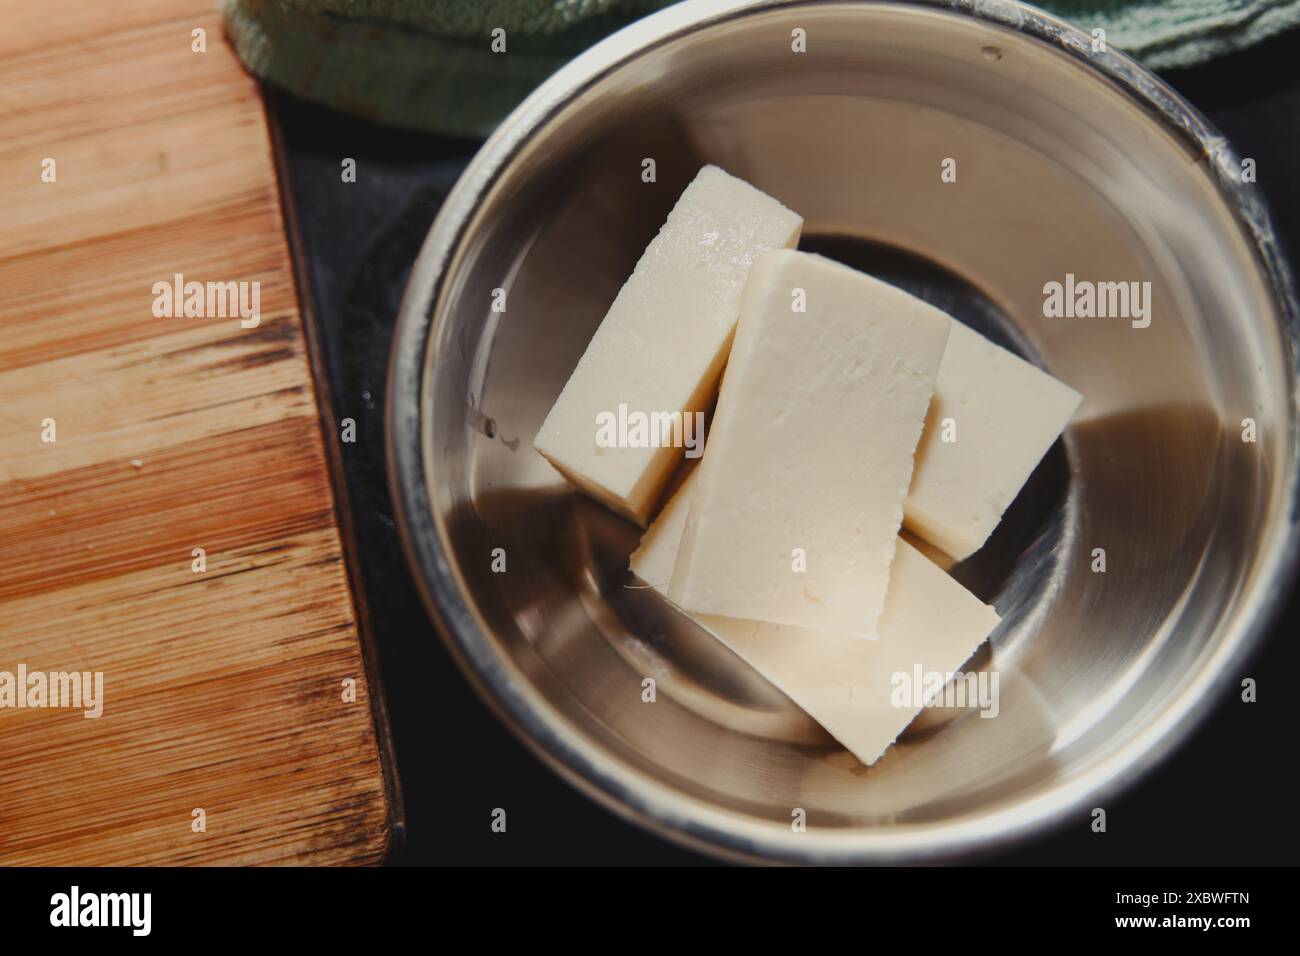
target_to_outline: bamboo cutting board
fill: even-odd
[[[89,719],[76,709],[0,707],[0,864],[306,863],[375,863],[387,852],[390,815],[324,445],[258,90],[224,43],[214,0],[0,1],[0,519],[0,672],[102,672],[102,717]],[[260,323],[245,329],[238,318],[155,318],[153,286],[179,273],[188,281],[260,282]],[[192,51],[194,29],[206,30],[206,53]],[[52,158],[54,181],[42,180]]]

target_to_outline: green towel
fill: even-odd
[[[541,81],[590,44],[672,0],[221,0],[227,32],[241,58],[254,73],[294,94],[379,123],[455,136],[483,137]],[[1300,0],[1047,0],[1041,5],[1088,31],[1103,26],[1109,44],[1133,55],[1155,70],[1191,65],[1246,47],[1300,23]],[[505,30],[506,54],[494,53],[490,45],[495,28]]]

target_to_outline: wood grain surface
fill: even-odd
[[[77,709],[0,707],[0,864],[369,863],[384,857],[390,832],[389,809],[324,446],[259,93],[223,41],[215,0],[0,1],[0,456],[0,671],[99,671],[104,681],[102,717],[89,720]],[[245,329],[237,318],[155,318],[153,285],[178,273],[190,281],[260,282],[260,324]],[[190,49],[195,28],[206,29],[206,53]],[[41,181],[46,158],[55,159],[55,182]],[[206,570],[193,569],[195,548],[205,551]],[[356,680],[355,702],[346,699],[346,680]]]

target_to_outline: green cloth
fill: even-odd
[[[379,123],[455,136],[483,137],[540,82],[588,45],[672,0],[221,0],[226,29],[238,54],[254,73],[294,94]],[[1185,67],[1246,47],[1300,23],[1300,0],[1044,0],[1042,6],[1086,30],[1104,27],[1108,44],[1129,53],[1155,70]],[[506,54],[493,53],[489,45],[495,28],[505,30]]]

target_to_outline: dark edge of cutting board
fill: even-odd
[[[304,245],[300,234],[293,190],[285,187],[288,180],[287,160],[282,128],[271,97],[263,86],[263,111],[271,142],[280,206],[289,247],[295,288],[307,344],[307,353],[335,505],[335,515],[343,550],[347,579],[354,606],[388,808],[389,844],[386,856],[390,856],[406,842],[407,820],[378,651],[374,636],[359,560],[359,550],[345,476],[339,434],[324,363],[324,351],[307,264],[303,257]]]

